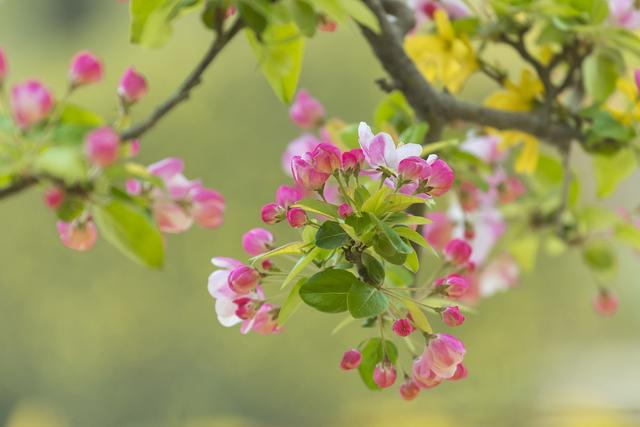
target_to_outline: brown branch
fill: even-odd
[[[38,178],[32,176],[28,176],[15,181],[11,185],[4,187],[0,189],[0,198],[7,197],[22,191],[32,186],[38,182]]]

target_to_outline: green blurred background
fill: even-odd
[[[62,247],[56,234],[53,215],[42,206],[40,188],[1,203],[0,217],[0,424],[9,427],[82,427],[423,426],[640,426],[640,312],[634,307],[640,296],[637,255],[623,252],[619,276],[614,285],[622,303],[617,317],[601,319],[590,308],[595,285],[574,253],[555,259],[542,258],[537,273],[525,276],[519,288],[480,303],[479,309],[457,333],[467,344],[468,380],[426,391],[413,403],[402,402],[396,390],[379,393],[368,392],[355,374],[338,370],[340,355],[365,335],[354,326],[332,337],[329,333],[339,319],[302,309],[279,337],[241,336],[237,328],[225,329],[218,324],[206,286],[212,255],[243,257],[240,240],[241,233],[259,224],[259,207],[272,199],[275,187],[285,179],[279,167],[283,148],[298,132],[260,74],[243,37],[239,37],[212,67],[190,101],[180,107],[143,139],[141,161],[147,163],[172,155],[186,159],[188,177],[199,177],[225,195],[228,205],[226,224],[218,230],[195,229],[170,239],[166,269],[153,273],[128,261],[101,240],[91,252],[79,254]],[[200,26],[195,16],[180,21],[167,48],[151,51],[128,44],[128,5],[109,0],[4,0],[0,2],[0,43],[10,58],[12,82],[29,77],[40,76],[59,94],[64,90],[68,60],[79,49],[91,49],[106,62],[106,81],[78,92],[76,101],[112,116],[116,100],[114,94],[120,73],[131,63],[148,76],[151,93],[134,112],[138,119],[169,94],[202,54],[212,35]],[[369,119],[381,94],[372,80],[383,75],[355,27],[347,27],[334,34],[322,35],[309,43],[301,83],[323,102],[331,114],[349,121]],[[466,95],[479,99],[493,88],[486,80],[474,79]],[[620,202],[638,194],[630,182],[615,195]]]

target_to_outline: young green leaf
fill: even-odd
[[[403,303],[411,315],[414,323],[419,329],[430,334],[433,334],[433,330],[426,316],[416,303],[408,299],[403,299]]]
[[[323,215],[335,219],[339,219],[338,208],[334,205],[320,200],[312,199],[303,199],[291,207],[300,207],[308,213],[313,213]]]
[[[368,285],[356,279],[353,283],[347,297],[347,304],[349,311],[354,318],[365,318],[377,316],[382,313],[388,308],[389,302],[387,297],[379,290],[372,285]]]
[[[635,154],[632,149],[622,149],[612,155],[602,155],[598,154],[593,156],[593,165],[595,173],[597,185],[597,193],[598,197],[606,197],[613,193],[621,182],[633,174],[637,167],[637,162]]]
[[[309,278],[301,287],[299,293],[302,300],[308,305],[322,312],[331,313],[337,313],[347,311],[347,296],[353,284],[360,282],[353,274],[345,270],[335,269],[328,269],[315,274]]]
[[[335,249],[341,247],[350,240],[349,236],[341,226],[339,223],[332,221],[325,221],[318,230],[315,237],[315,243],[319,248],[328,249]]]
[[[300,273],[320,254],[321,250],[320,248],[315,247],[299,259],[293,267],[281,285],[281,289],[283,289]]]
[[[302,300],[299,294],[299,291],[304,283],[306,282],[307,278],[301,278],[291,290],[289,294],[282,305],[278,315],[278,325],[283,326],[287,321],[297,310],[301,304]]]

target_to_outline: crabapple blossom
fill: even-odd
[[[286,217],[289,224],[291,226],[294,228],[299,228],[305,225],[307,221],[307,217],[305,211],[300,208],[292,208],[287,211]]]
[[[449,326],[453,327],[461,325],[464,322],[465,318],[460,311],[458,306],[448,306],[441,312],[442,320]]]
[[[456,381],[461,380],[467,378],[468,374],[468,370],[467,369],[463,363],[459,363],[456,368],[456,370],[454,374],[451,378],[448,379],[451,381]]]
[[[429,389],[437,386],[442,383],[443,379],[436,374],[431,368],[431,362],[425,354],[423,354],[413,362],[412,373],[412,381],[420,388]]]
[[[366,161],[372,169],[384,168],[396,172],[401,161],[409,157],[419,157],[422,152],[422,146],[413,143],[402,145],[397,148],[390,134],[384,133],[373,134],[370,127],[366,123],[361,122],[358,129],[358,141],[363,152]]]
[[[261,335],[267,335],[280,333],[281,329],[278,325],[277,320],[277,308],[270,304],[266,303],[260,306],[254,317],[241,327],[241,331],[245,333],[251,330]]]
[[[431,246],[438,250],[442,250],[446,244],[451,238],[453,227],[453,225],[446,213],[434,211],[436,212],[429,212],[425,217],[432,222],[423,226],[423,234],[425,238]]]
[[[616,313],[618,309],[619,303],[618,298],[610,291],[602,289],[596,296],[593,300],[593,307],[595,311],[599,314],[603,316],[610,316]]]
[[[355,349],[351,349],[344,353],[340,363],[340,368],[343,370],[351,370],[357,368],[360,364],[362,359],[362,355],[359,351]]]
[[[434,338],[430,339],[421,357],[424,364],[440,378],[449,379],[455,374],[458,365],[463,361],[465,350],[463,343],[453,336],[445,334],[436,334]]]
[[[44,201],[46,206],[51,209],[54,210],[58,209],[62,204],[65,196],[64,192],[61,188],[53,187],[46,190],[44,194]]]
[[[318,169],[317,168],[308,152],[304,157],[296,156],[291,160],[291,168],[293,177],[297,184],[297,185],[310,191],[320,190],[324,185],[330,176],[330,173],[324,172]]]
[[[413,381],[409,379],[404,383],[400,386],[399,391],[402,398],[406,401],[411,401],[415,399],[419,393],[421,389]]]
[[[362,149],[358,148],[343,152],[341,158],[341,164],[342,170],[346,172],[351,171],[355,173],[358,173],[364,164],[365,158]]]
[[[392,329],[395,334],[401,337],[406,337],[410,335],[415,329],[411,323],[409,319],[399,319],[395,320],[392,326]]]
[[[237,306],[235,313],[237,317],[243,320],[247,320],[251,319],[256,315],[257,311],[256,305],[255,301],[251,298],[247,297],[242,297],[232,300]]]
[[[285,210],[281,208],[278,204],[274,203],[268,203],[263,206],[261,210],[261,217],[262,221],[266,224],[275,224],[280,221],[285,217]]]
[[[225,208],[225,202],[223,196],[217,191],[205,188],[196,183],[191,189],[189,193],[191,199],[192,205],[191,215],[197,224],[202,227],[209,228],[216,228],[223,224],[223,215]]]
[[[101,167],[107,167],[115,163],[118,158],[118,152],[120,141],[117,133],[111,127],[104,127],[91,131],[85,139],[85,153],[90,162],[95,165]]]
[[[281,185],[276,192],[276,204],[281,207],[285,209],[294,204],[303,198],[303,192],[298,188],[286,185]]]
[[[94,222],[90,219],[82,221],[76,220],[71,222],[57,221],[57,230],[62,243],[69,248],[79,251],[88,251],[94,246],[97,240],[97,230]]]
[[[462,265],[466,263],[470,258],[472,253],[472,249],[470,245],[465,241],[461,239],[452,239],[445,245],[444,249],[444,253],[447,260],[452,263],[456,265]]]
[[[450,166],[442,160],[438,159],[430,164],[430,173],[427,179],[426,185],[427,187],[427,193],[433,196],[442,196],[450,190],[454,181],[454,173]]]
[[[242,238],[242,246],[249,256],[257,256],[269,250],[273,244],[274,240],[272,233],[262,228],[255,228],[245,233]]]
[[[353,208],[347,203],[342,203],[338,208],[338,213],[340,217],[345,218],[353,214]]]
[[[310,155],[316,170],[321,172],[330,174],[337,170],[341,167],[341,152],[336,146],[325,143],[321,143],[314,148]]]
[[[129,67],[122,76],[118,88],[118,94],[125,104],[130,105],[136,103],[146,95],[147,91],[147,82],[143,75],[137,72],[133,67]]]
[[[100,60],[90,52],[86,51],[81,51],[74,56],[71,63],[68,74],[69,80],[71,87],[76,87],[82,85],[96,82],[101,80],[103,75],[103,68]]]
[[[320,126],[324,119],[325,112],[324,108],[319,101],[313,98],[306,90],[303,89],[298,91],[294,101],[289,111],[290,118],[295,124],[304,129],[309,129]]]
[[[11,91],[11,105],[14,118],[19,127],[24,130],[40,122],[48,116],[53,107],[53,97],[48,88],[38,81],[34,80],[29,80],[14,86]]]
[[[637,8],[634,0],[609,0],[609,20],[612,24],[631,30],[637,30],[640,26],[640,12]]]
[[[291,162],[294,157],[303,155],[308,152],[312,152],[322,141],[310,134],[303,134],[303,135],[289,143],[284,153],[283,153],[281,161],[283,170],[290,176],[292,176]]]
[[[229,288],[238,294],[242,295],[247,294],[255,289],[260,280],[260,274],[254,269],[244,264],[233,269],[230,273],[228,279]]]
[[[453,273],[444,278],[440,278],[435,281],[435,289],[437,290],[441,289],[444,294],[452,298],[458,298],[464,295],[467,291],[469,289],[469,285],[468,281],[465,277],[458,274]]]
[[[377,386],[381,388],[387,388],[391,386],[395,383],[396,377],[397,375],[395,367],[389,362],[381,362],[376,365],[374,369],[373,376],[374,381]]]
[[[420,157],[412,156],[413,157],[408,157],[400,161],[398,167],[398,172],[402,179],[411,181],[415,181],[420,179],[424,179],[428,178],[431,172],[431,168],[429,164],[425,160]]]

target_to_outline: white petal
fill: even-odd
[[[231,299],[221,298],[216,300],[215,308],[219,321],[222,325],[226,327],[230,327],[243,321],[235,315],[236,305]]]
[[[368,147],[369,143],[369,141],[373,138],[373,134],[371,128],[364,122],[360,122],[358,129],[358,133],[359,143],[362,148]]]
[[[397,149],[396,153],[399,161],[400,161],[408,157],[420,157],[422,153],[422,146],[418,144],[409,143],[411,144],[406,144],[402,145]]]

